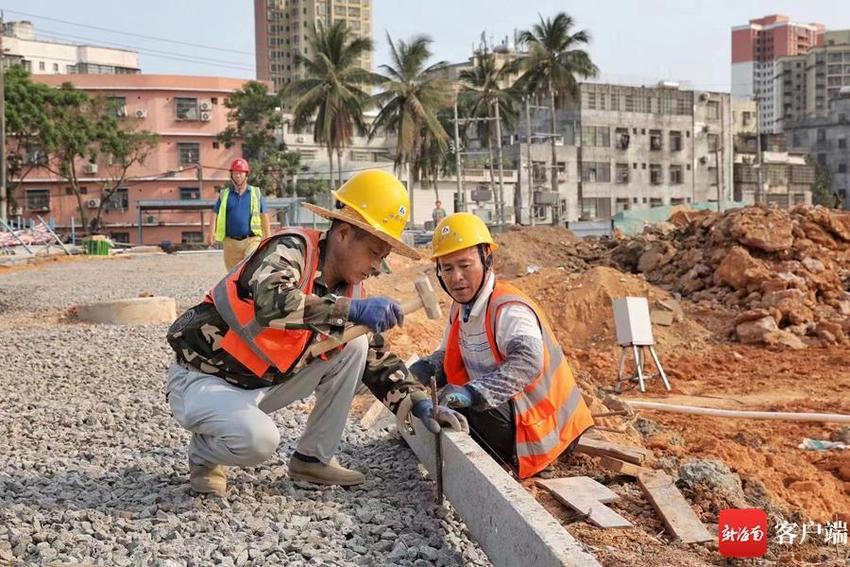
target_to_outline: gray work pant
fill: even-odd
[[[296,449],[299,453],[317,458],[324,463],[328,463],[337,451],[357,386],[364,372],[368,349],[368,339],[363,336],[352,341],[326,361],[318,359],[312,361],[284,383],[276,386],[247,390],[230,384],[223,379],[175,364],[169,366],[166,390],[171,410],[178,423],[193,434],[188,450],[190,462],[201,465],[253,466],[266,461],[276,452],[281,435],[269,414],[315,392],[316,402]]]

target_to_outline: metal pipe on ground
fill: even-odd
[[[740,410],[727,410],[723,409],[660,403],[635,400],[629,400],[621,399],[622,402],[627,404],[634,409],[638,409],[716,417],[722,417],[769,420],[778,420],[806,422],[841,423],[850,423],[850,415],[838,414],[810,413],[780,412]]]

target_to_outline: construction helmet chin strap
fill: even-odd
[[[482,264],[484,268],[481,280],[475,293],[469,301],[464,303],[457,300],[450,292],[442,278],[439,257],[435,261],[436,276],[443,290],[455,301],[462,304],[471,306],[478,298],[494,262],[493,254],[490,250],[488,245],[480,243],[477,247]]]

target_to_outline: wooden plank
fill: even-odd
[[[382,402],[376,399],[360,419],[360,423],[362,426],[370,429],[374,427],[391,425],[395,420],[395,416],[386,407]]]
[[[638,475],[638,482],[657,512],[662,518],[670,533],[685,543],[691,543],[711,541],[715,538],[708,532],[684,497],[675,485],[673,479],[663,471],[657,470]]]
[[[586,516],[586,519],[595,525],[602,528],[609,528],[632,527],[630,522],[603,504],[612,502],[617,499],[618,495],[603,485],[588,477],[571,477],[557,479],[537,480],[536,484],[551,492],[556,499],[571,508]]]
[[[517,482],[465,433],[447,432],[441,435],[442,441],[445,496],[464,522],[472,537],[476,541],[495,567],[512,567],[518,565],[532,565],[536,567],[596,567],[600,565],[589,551],[578,541]],[[399,428],[402,436],[432,476],[435,469],[435,436],[427,431],[419,419],[411,418],[416,433],[412,436],[404,426]]]
[[[646,459],[649,452],[645,449],[621,445],[595,438],[589,437],[585,435],[581,437],[576,447],[576,451],[596,456],[607,456],[617,458],[634,464],[641,465]]]
[[[600,457],[600,463],[602,467],[613,472],[632,477],[637,478],[639,474],[652,470],[618,459],[604,455]]]

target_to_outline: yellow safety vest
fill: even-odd
[[[260,189],[249,185],[246,190],[250,191],[251,204],[250,202],[251,212],[250,227],[251,233],[255,236],[262,236],[262,220],[260,210]],[[226,235],[227,200],[231,191],[231,187],[227,187],[221,191],[220,200],[220,204],[216,220],[215,236],[215,240],[219,242],[223,241]]]

